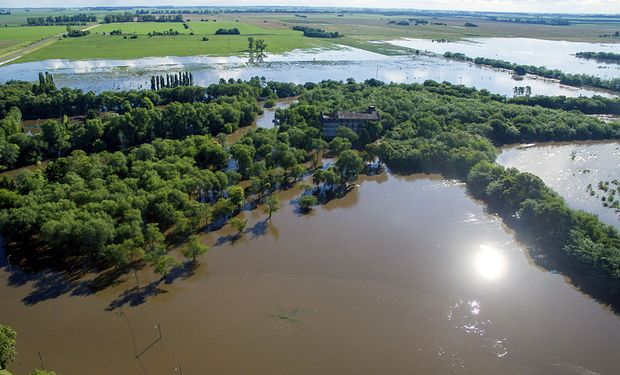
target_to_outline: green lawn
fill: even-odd
[[[66,31],[66,26],[10,26],[8,27],[0,27],[0,55],[7,53],[39,40],[52,36],[60,34]]]
[[[140,36],[136,39],[125,39],[121,36],[97,35],[91,35],[86,37],[64,39],[33,52],[16,61],[21,62],[37,61],[48,59],[68,59],[72,60],[85,59],[129,59],[153,56],[181,56],[204,55],[225,56],[238,55],[247,51],[247,35],[230,35],[223,36],[209,35],[209,41],[202,41],[202,35],[159,36],[152,37]],[[281,53],[300,48],[329,47],[333,45],[333,40],[326,39],[306,38],[299,34],[290,34],[276,35],[260,35],[260,39],[264,39],[267,45],[266,52]]]

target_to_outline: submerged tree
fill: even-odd
[[[266,202],[267,207],[265,208],[265,212],[269,215],[268,219],[270,220],[272,218],[272,214],[277,211],[280,207],[280,202],[279,198],[275,195],[272,195],[267,198],[265,204]]]
[[[189,238],[188,244],[183,253],[186,258],[191,260],[192,263],[196,264],[198,257],[207,253],[210,247],[201,242],[198,236],[194,235]]]
[[[299,203],[300,210],[303,212],[309,212],[312,208],[313,206],[317,204],[318,200],[317,199],[314,195],[305,195],[300,198],[298,203]]]
[[[229,222],[229,223],[233,229],[234,228],[237,232],[238,237],[239,236],[243,234],[247,225],[248,220],[242,220],[238,218],[232,218]]]

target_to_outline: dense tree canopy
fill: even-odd
[[[592,216],[569,208],[559,196],[548,189],[537,177],[495,165],[496,145],[518,142],[620,138],[620,122],[607,123],[581,113],[510,103],[503,97],[448,83],[386,84],[372,79],[363,83],[326,81],[319,84],[293,85],[268,83],[258,78],[248,82],[225,82],[202,89],[201,100],[175,101],[161,106],[157,95],[166,90],[141,92],[127,107],[109,120],[96,116],[77,124],[65,121],[46,121],[41,127],[41,133],[30,137],[23,133],[11,134],[0,147],[8,151],[1,161],[9,165],[28,164],[46,157],[54,159],[44,168],[25,172],[12,181],[0,180],[0,230],[28,256],[40,256],[44,251],[61,259],[80,257],[124,267],[140,259],[150,262],[157,272],[165,276],[176,263],[166,252],[167,239],[173,236],[190,236],[213,223],[222,223],[234,217],[249,199],[261,200],[278,189],[287,188],[304,176],[311,163],[319,166],[311,172],[314,186],[307,187],[298,202],[303,213],[317,204],[347,191],[366,163],[376,159],[399,171],[440,173],[466,180],[473,194],[487,202],[490,207],[531,239],[532,243],[569,264],[568,271],[580,275],[620,296],[620,234]],[[250,123],[258,112],[257,99],[279,94],[302,93],[297,104],[286,110],[277,110],[275,129],[250,128],[230,146],[222,135]],[[357,133],[342,128],[329,144],[322,138],[321,112],[366,110],[372,104],[381,112],[380,120],[369,124]],[[332,166],[323,170],[315,161],[328,150],[336,159]],[[185,254],[192,260],[207,249],[193,239]],[[19,104],[4,106],[14,119],[24,107]],[[241,236],[246,222],[232,221]],[[10,118],[2,129],[14,133]],[[278,205],[269,200],[269,215]],[[148,93],[150,104],[143,97]]]

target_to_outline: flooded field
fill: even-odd
[[[559,69],[566,73],[587,74],[609,79],[620,77],[620,65],[615,63],[603,62],[592,59],[578,58],[574,55],[578,52],[605,52],[620,53],[620,43],[592,43],[561,41],[554,41],[526,38],[473,38],[467,40],[455,42],[443,43],[434,42],[427,39],[402,39],[389,42],[394,45],[442,54],[446,52],[458,52],[463,53],[473,58],[478,57],[506,60],[513,63],[541,66],[553,69]]]
[[[334,200],[303,217],[290,205],[300,191],[294,189],[281,194],[284,205],[269,224],[260,210],[245,211],[249,230],[234,243],[227,228],[202,238],[213,247],[193,276],[179,274],[171,285],[161,282],[150,272],[139,272],[142,289],[136,293],[134,277],[127,274],[123,283],[92,294],[80,280],[68,281],[51,272],[28,276],[6,266],[0,274],[1,320],[18,331],[18,360],[12,368],[22,374],[39,365],[38,351],[42,354],[46,366],[66,375],[95,374],[171,374],[181,367],[185,374],[312,374],[323,373],[356,374],[466,373],[473,374],[614,374],[620,366],[617,348],[620,337],[620,319],[569,285],[562,276],[535,267],[520,244],[498,219],[486,213],[483,206],[469,197],[463,185],[432,176],[409,176],[384,175],[360,180],[360,186],[342,199]]]
[[[620,143],[616,142],[609,143],[578,143],[542,144],[534,147],[522,148],[513,147],[505,149],[499,156],[497,161],[504,166],[515,167],[522,171],[530,172],[538,176],[549,186],[561,195],[572,207],[596,214],[603,221],[620,229],[620,214],[611,208],[603,207],[600,194],[597,188],[599,182],[620,179]],[[588,185],[592,186],[596,194],[591,195]]]
[[[261,59],[247,56],[235,57],[210,57],[204,56],[148,58],[133,60],[97,60],[81,61],[53,60],[0,66],[0,82],[12,79],[35,81],[39,72],[46,71],[53,73],[56,85],[98,92],[109,90],[120,90],[148,88],[151,75],[192,71],[196,85],[206,85],[230,78],[247,80],[255,76],[263,76],[270,80],[300,83],[315,82],[328,79],[337,80],[355,79],[359,81],[374,78],[387,82],[404,83],[423,82],[427,80],[446,81],[487,90],[512,97],[515,86],[531,86],[533,95],[556,95],[575,96],[610,95],[601,91],[563,86],[554,81],[528,76],[520,81],[515,81],[508,72],[461,62],[435,57],[413,55],[392,57],[344,46],[337,50],[298,50],[281,55],[269,55]]]

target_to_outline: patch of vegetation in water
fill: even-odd
[[[600,181],[597,185],[597,191],[593,188],[592,184],[588,184],[586,188],[590,195],[595,197],[600,200],[603,207],[611,209],[620,215],[620,180],[614,179],[610,181]]]

